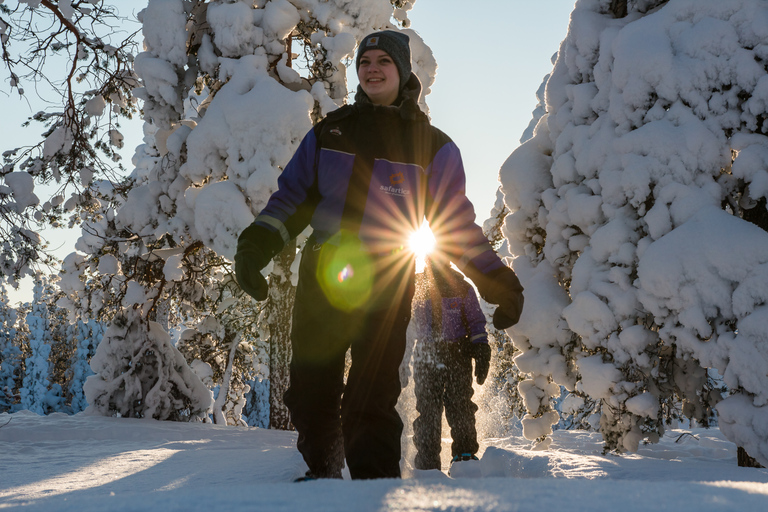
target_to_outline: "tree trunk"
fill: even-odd
[[[760,198],[757,203],[753,208],[744,208],[742,211],[742,218],[754,224],[764,230],[768,232],[768,206],[765,198]]]
[[[738,466],[742,467],[763,468],[764,466],[757,462],[754,458],[749,455],[743,447],[737,447],[737,458]]]
[[[269,429],[293,430],[288,410],[283,401],[283,396],[289,385],[289,366],[292,352],[290,341],[291,319],[295,294],[295,288],[291,282],[291,266],[296,256],[296,247],[294,242],[288,244],[280,254],[274,259],[274,269],[270,277],[270,286],[267,319],[270,335],[269,344],[270,350],[269,371],[270,392],[269,400],[270,408]]]
[[[230,349],[228,358],[228,362],[221,382],[218,394],[213,406],[213,415],[214,423],[226,426],[227,422],[225,411],[228,395],[230,389],[234,364],[234,360],[240,340],[240,336],[236,335],[228,330],[225,330],[224,346],[229,345]]]
[[[627,16],[627,0],[612,0],[611,3],[610,8],[615,18],[622,18]]]

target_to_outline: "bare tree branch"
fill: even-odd
[[[43,0],[35,7],[21,2],[13,9],[0,3],[0,60],[8,73],[10,89],[42,109],[21,126],[41,123],[45,129],[41,135],[30,135],[29,145],[4,150],[0,178],[0,275],[12,284],[25,275],[31,275],[36,264],[53,262],[39,234],[44,228],[79,224],[81,217],[94,210],[98,202],[92,188],[102,180],[118,183],[124,173],[117,150],[122,146],[122,135],[119,131],[121,118],[130,119],[138,110],[132,91],[139,84],[132,68],[133,56],[137,48],[138,23],[132,26],[105,0],[90,2],[79,0],[65,7],[55,0]],[[35,91],[31,99],[24,90],[27,83]],[[40,185],[46,185],[45,197],[37,197]],[[22,172],[32,177],[31,188],[28,179],[20,178]]]

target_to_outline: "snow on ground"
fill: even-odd
[[[479,463],[469,463],[460,474],[476,472],[479,478],[459,477],[451,479],[439,471],[411,471],[409,461],[405,461],[403,480],[291,482],[306,469],[295,448],[296,433],[252,428],[240,428],[94,416],[54,414],[45,417],[26,411],[0,415],[0,509],[83,512],[243,510],[284,511],[432,511],[543,511],[555,509],[574,511],[697,511],[768,510],[768,469],[738,468],[735,447],[716,429],[670,430],[658,444],[641,447],[636,455],[603,455],[600,434],[580,431],[555,431],[550,451],[531,451],[522,436],[484,441]]]

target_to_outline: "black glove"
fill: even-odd
[[[258,301],[262,301],[267,298],[268,290],[268,283],[260,271],[268,264],[273,256],[263,250],[263,243],[274,237],[266,228],[252,224],[241,233],[238,239],[237,250],[235,256],[235,277],[242,290]]]
[[[260,271],[261,269],[254,265],[252,256],[247,253],[238,251],[235,256],[235,274],[237,282],[243,291],[258,301],[262,301],[266,299],[268,294],[268,283]]]
[[[514,272],[507,267],[503,268],[493,272],[488,277],[489,288],[485,297],[487,301],[498,305],[493,316],[493,324],[496,329],[502,330],[510,327],[514,325],[519,321],[523,308],[524,299],[523,294],[523,288]]]
[[[475,363],[475,376],[478,385],[482,385],[486,379],[489,371],[491,355],[491,348],[487,342],[470,343],[471,351],[471,356]]]

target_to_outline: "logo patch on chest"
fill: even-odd
[[[405,177],[402,171],[398,171],[389,175],[390,186],[386,186],[382,185],[379,189],[389,195],[402,196],[407,196],[412,192],[408,189],[400,186],[405,182]]]
[[[391,184],[394,185],[398,185],[402,184],[405,180],[404,174],[401,172],[397,172],[395,173],[390,175],[389,178]]]
[[[406,164],[388,161],[383,159],[377,160],[374,165],[376,180],[379,191],[391,196],[408,197],[412,195],[415,184],[414,180],[417,180],[418,167],[412,164]]]

